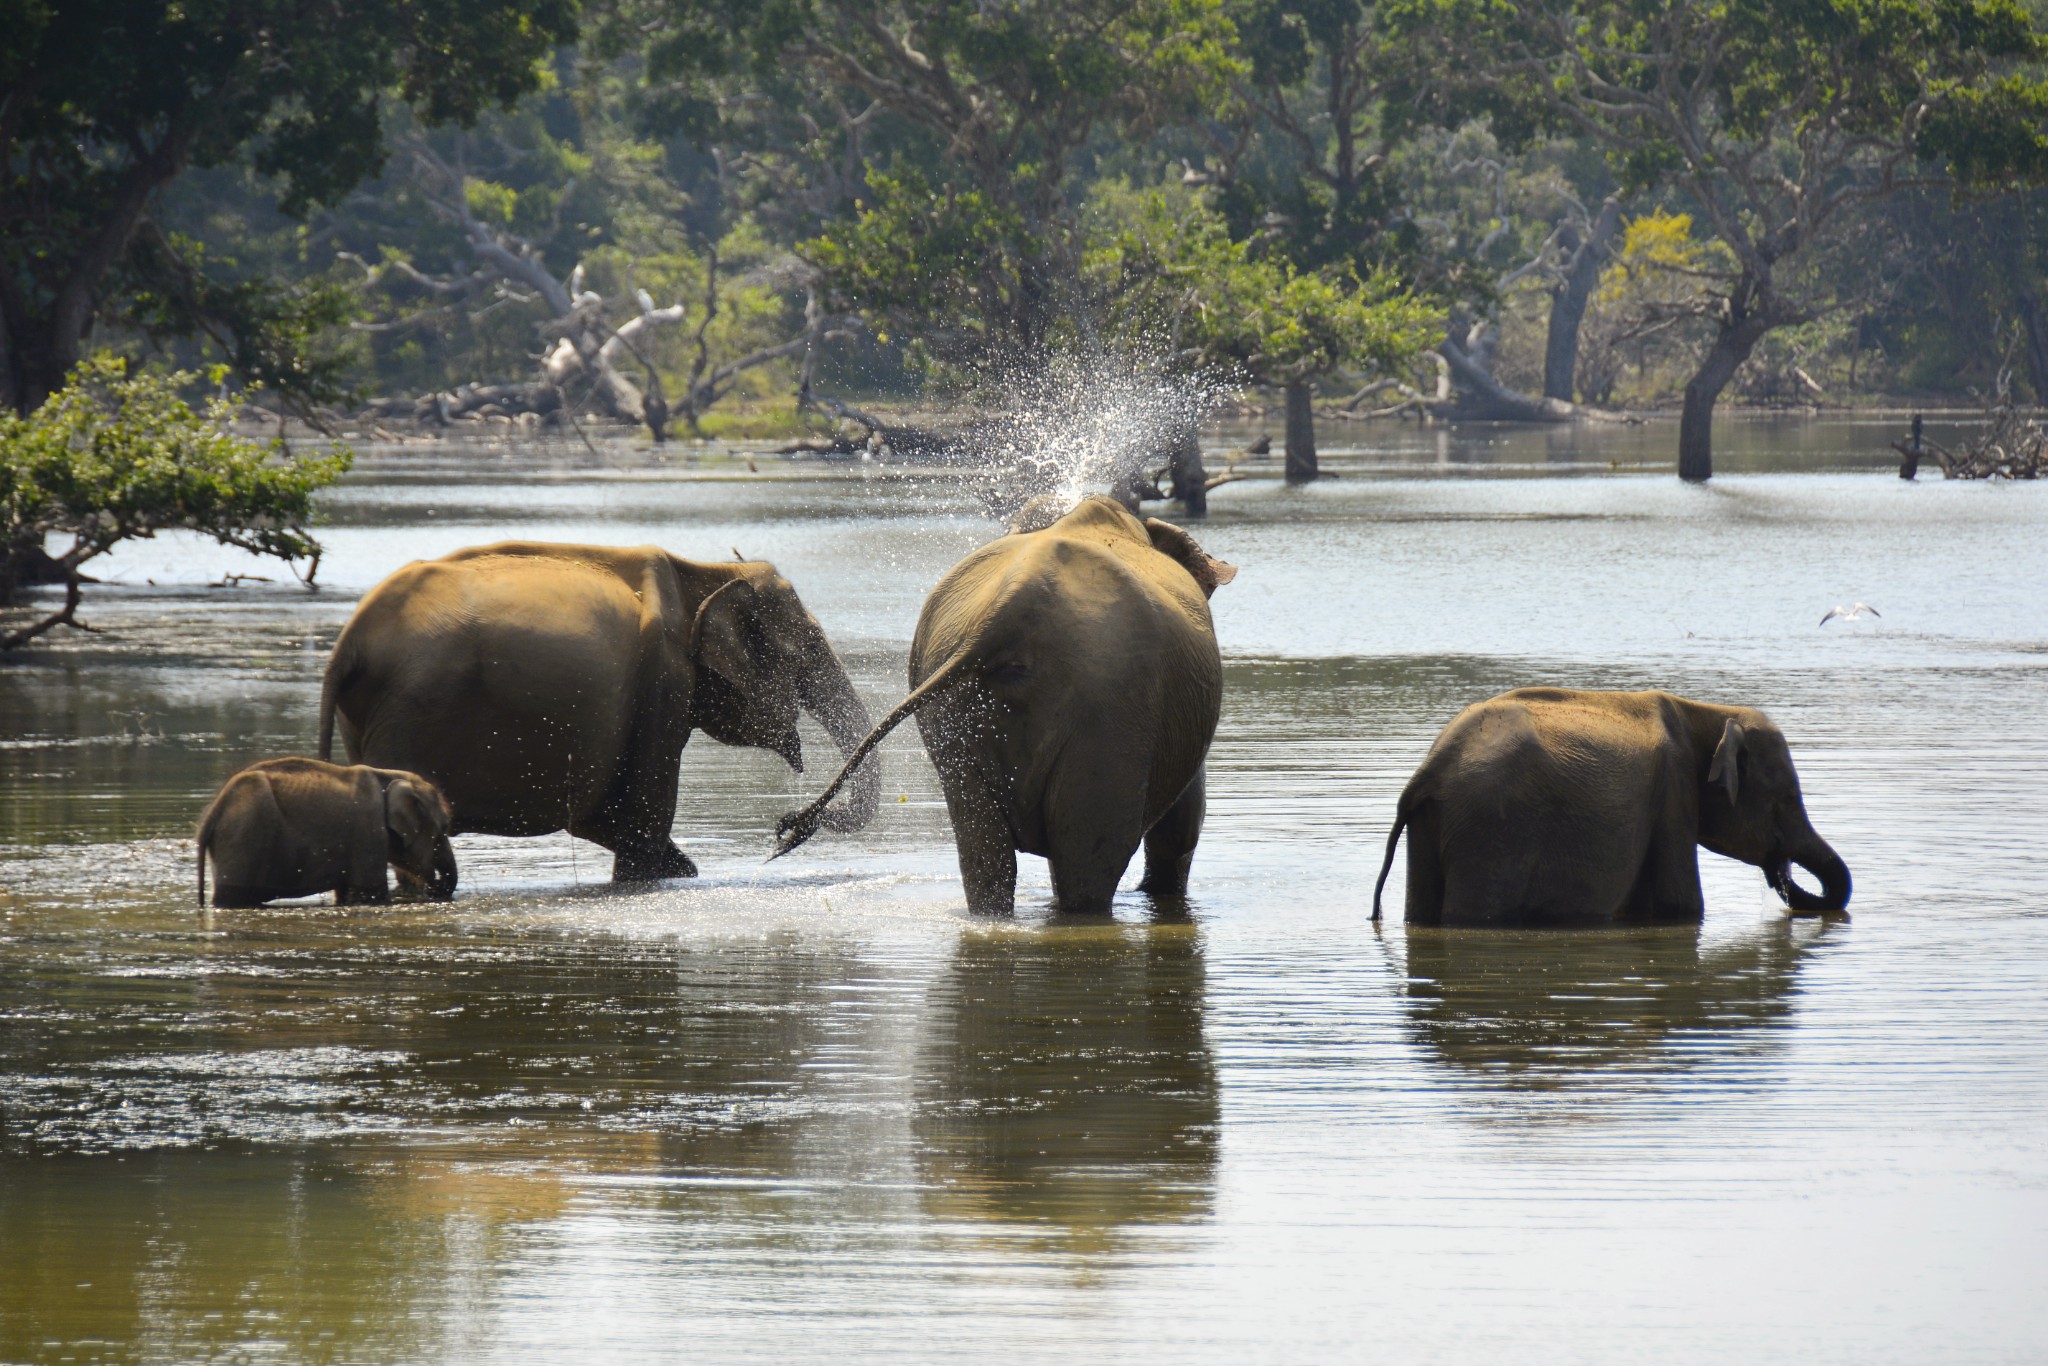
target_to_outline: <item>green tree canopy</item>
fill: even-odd
[[[1070,312],[1081,247],[1071,179],[1077,155],[1105,130],[1138,139],[1216,99],[1235,62],[1223,0],[1069,0],[1060,4],[943,0],[649,0],[660,32],[648,55],[656,99],[678,117],[712,118],[720,79],[735,77],[786,85],[797,72],[818,104],[850,103],[855,121],[886,114],[904,132],[883,157],[848,144],[871,167],[851,214],[830,219],[811,252],[847,303],[969,349],[1040,357],[1057,322]]]
[[[182,310],[209,314],[229,328],[264,328],[259,298],[205,288],[200,262],[175,260],[175,243],[146,229],[153,199],[189,166],[217,165],[246,154],[258,170],[280,178],[284,206],[294,212],[337,197],[382,164],[382,101],[393,91],[430,122],[470,120],[491,103],[509,103],[536,86],[540,60],[576,31],[577,0],[367,0],[309,5],[282,0],[0,0],[0,170],[0,403],[24,413],[40,404],[69,373],[96,318],[144,292],[155,318],[174,321]],[[269,347],[290,347],[273,326]]]
[[[1917,185],[1986,186],[2048,175],[2048,88],[2035,65],[2048,53],[2048,40],[2017,0],[1713,0],[1384,0],[1381,20],[1408,40],[1434,46],[1440,61],[1494,101],[1599,143],[1632,188],[1668,185],[1685,198],[1731,253],[1733,264],[1711,301],[1716,338],[1686,390],[1680,428],[1680,474],[1690,480],[1710,477],[1712,406],[1737,369],[1770,330],[1810,319],[1831,302],[1803,258],[1858,208]]]
[[[1253,382],[1285,386],[1311,380],[1341,368],[1396,371],[1410,365],[1441,336],[1442,313],[1416,297],[1385,270],[1360,276],[1348,262],[1318,271],[1301,270],[1286,254],[1232,238],[1220,213],[1190,198],[1155,191],[1140,196],[1121,224],[1091,253],[1090,273],[1110,302],[1111,321],[1121,333],[1159,338],[1184,367],[1218,369]]]

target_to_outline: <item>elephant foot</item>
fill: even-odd
[[[648,852],[616,851],[613,875],[614,883],[635,883],[697,876],[698,868],[689,857],[671,843],[661,849]]]
[[[1155,898],[1185,899],[1187,892],[1187,878],[1185,874],[1164,874],[1149,870],[1137,886],[1137,890]]]

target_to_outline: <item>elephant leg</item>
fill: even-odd
[[[1117,775],[1093,769],[1085,774],[1075,771],[1056,777],[1048,793],[1045,827],[1055,902],[1060,912],[1072,915],[1108,915],[1120,879],[1143,839],[1142,817],[1145,783],[1144,774]]]
[[[654,616],[643,618],[635,709],[616,776],[596,810],[569,830],[614,851],[613,881],[622,883],[697,877],[698,867],[673,840],[681,758],[690,734],[687,697],[679,694],[663,627]]]
[[[1667,831],[1662,822],[1652,837],[1641,870],[1620,912],[1621,919],[1654,923],[1700,923],[1704,917],[1704,897],[1700,882],[1696,843],[1679,832]]]
[[[613,881],[619,883],[643,882],[677,878],[693,878],[699,874],[694,862],[670,840],[655,848],[613,848],[614,856]]]
[[[986,783],[966,774],[942,774],[942,783],[955,838],[962,881],[970,914],[1007,917],[1014,913],[1016,870],[1014,837],[995,794]]]
[[[1154,896],[1181,897],[1185,895],[1193,856],[1198,842],[1206,810],[1205,785],[1205,766],[1200,766],[1183,792],[1144,836],[1145,873],[1138,889]]]
[[[339,906],[350,905],[388,905],[391,898],[388,884],[376,887],[354,886],[344,883],[335,889],[335,904]]]
[[[1411,815],[1405,834],[1407,857],[1406,920],[1409,924],[1431,926],[1444,924],[1445,914],[1445,880],[1435,810],[1426,801]]]
[[[212,903],[215,908],[254,908],[262,905],[276,895],[268,889],[258,886],[220,883],[216,881],[213,890]]]
[[[678,764],[669,768],[666,803],[657,796],[642,796],[623,783],[598,811],[567,826],[570,834],[607,848],[614,853],[613,882],[628,883],[695,877],[699,873],[696,865],[674,842],[669,832],[673,822]]]
[[[336,892],[336,905],[381,905],[390,902],[389,849],[383,809],[382,790],[379,786],[372,796],[366,796],[358,802],[358,810],[364,810],[363,827],[347,849],[347,869]],[[365,779],[366,787],[375,779]]]

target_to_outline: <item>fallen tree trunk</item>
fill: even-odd
[[[1450,399],[1431,401],[1427,406],[1433,416],[1454,420],[1532,423],[1564,423],[1582,420],[1626,423],[1635,420],[1626,415],[1593,408],[1554,398],[1527,395],[1503,386],[1489,371],[1472,359],[1455,339],[1447,337],[1435,352],[1448,366],[1452,392]]]
[[[384,397],[371,400],[358,411],[358,420],[375,421],[406,419],[445,426],[466,419],[529,414],[552,419],[563,411],[563,395],[553,383],[543,380],[525,383],[486,385],[471,383],[449,390],[413,397]]]

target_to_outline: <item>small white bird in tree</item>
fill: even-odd
[[[1831,609],[1821,618],[1820,625],[1824,626],[1830,621],[1836,619],[1851,621],[1860,619],[1866,615],[1881,618],[1882,614],[1876,609],[1862,601],[1849,606],[1837,606]]]

